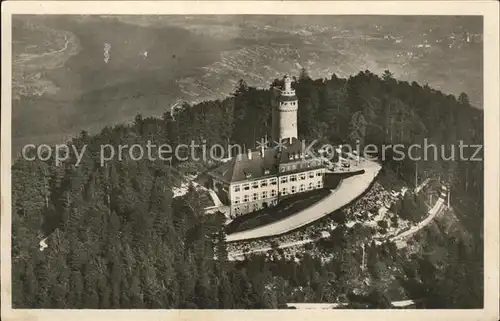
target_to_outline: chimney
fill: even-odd
[[[250,149],[248,149],[247,156],[248,154],[248,159],[251,160],[252,158],[252,150]]]
[[[264,157],[265,149],[264,148],[264,144],[261,144],[260,156],[263,158]]]

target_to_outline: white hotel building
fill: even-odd
[[[222,201],[230,207],[230,216],[234,217],[261,209],[265,207],[276,205],[282,197],[293,194],[300,193],[316,189],[323,188],[324,182],[325,167],[321,160],[303,154],[303,145],[297,138],[297,120],[298,100],[292,87],[290,78],[284,77],[284,87],[281,92],[279,105],[273,111],[273,140],[283,142],[284,147],[280,150],[273,149],[263,150],[250,150],[245,154],[240,154],[209,173],[212,179],[212,187]]]

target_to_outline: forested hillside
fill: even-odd
[[[101,167],[99,157],[101,144],[146,144],[148,140],[156,144],[168,143],[173,146],[206,141],[207,145],[236,143],[253,148],[256,140],[271,133],[271,109],[276,81],[267,89],[255,89],[241,81],[233,96],[221,101],[209,101],[185,107],[174,115],[167,112],[160,118],[144,118],[138,115],[133,124],[109,127],[94,135],[83,132],[71,142],[78,147],[88,145],[83,161],[77,168],[73,158],[57,168],[52,158],[46,162],[17,159],[12,168],[12,296],[14,308],[277,308],[286,302],[303,300],[312,302],[344,300],[359,301],[351,292],[360,279],[359,256],[352,250],[359,235],[341,232],[335,246],[344,246],[346,255],[328,263],[306,257],[300,262],[283,260],[267,261],[261,256],[237,263],[227,261],[223,220],[220,215],[205,215],[194,188],[185,196],[174,199],[171,189],[178,181],[170,167],[177,168],[182,164],[147,160],[114,160]],[[457,98],[418,84],[396,81],[388,71],[381,77],[366,71],[347,79],[310,79],[303,70],[295,85],[299,101],[299,132],[304,140],[319,139],[331,143],[360,141],[364,144],[422,144],[424,138],[436,145],[483,144],[483,111],[471,107],[465,93]],[[380,262],[402,266],[404,271],[399,277],[408,297],[424,298],[426,307],[447,308],[478,307],[482,306],[483,200],[483,162],[432,160],[415,162],[411,160],[393,161],[385,159],[384,171],[394,171],[403,181],[413,182],[416,168],[420,177],[440,177],[451,184],[453,208],[463,232],[446,235],[438,226],[419,236],[428,253],[437,243],[449,251],[439,263],[424,254],[407,257],[390,244],[374,249],[367,268],[380,272]],[[383,289],[375,286],[362,297],[372,307],[388,307]],[[49,247],[40,252],[39,241],[48,234]],[[475,149],[465,149],[465,157],[470,157]],[[462,240],[461,234],[467,234],[468,243]]]

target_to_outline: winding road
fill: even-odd
[[[415,226],[389,239],[391,241],[395,242],[397,247],[400,248],[405,247],[406,245],[405,239],[412,236],[430,223],[441,211],[445,205],[446,199],[446,193],[443,185],[442,187],[443,191],[438,199],[434,205],[429,211],[427,216]],[[228,253],[228,260],[240,260],[244,259],[245,255],[266,252],[271,250],[274,248],[270,247],[264,247],[251,249],[251,250]],[[303,240],[280,244],[278,248],[283,249],[303,245],[314,242],[322,238],[320,237],[313,239],[309,238]]]
[[[441,211],[444,206],[445,208],[446,197],[446,193],[444,190],[444,186],[442,186],[443,191],[442,191],[440,196],[434,205],[429,211],[427,217],[416,225],[408,230],[397,235],[389,240],[395,242],[397,247],[401,248],[406,246],[405,238],[409,238],[410,237],[429,224]]]

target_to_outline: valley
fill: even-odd
[[[448,17],[447,24],[436,18],[368,17],[357,20],[347,16],[290,17],[282,16],[205,16],[201,17],[183,16],[98,16],[47,17],[19,16],[14,19],[13,110],[13,155],[25,144],[57,143],[84,130],[96,132],[106,126],[128,121],[140,112],[144,116],[160,116],[174,104],[182,101],[193,103],[213,99],[222,99],[233,92],[238,79],[243,79],[251,86],[267,88],[274,79],[285,73],[296,77],[304,67],[312,78],[348,77],[366,69],[379,74],[388,68],[398,80],[418,82],[455,95],[465,91],[474,107],[482,108],[482,42],[480,21],[469,18]],[[105,63],[104,50],[105,44],[110,44],[109,61]]]

